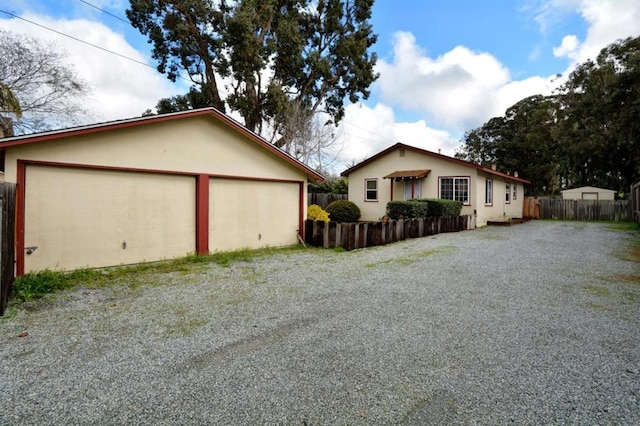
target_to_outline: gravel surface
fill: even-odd
[[[118,285],[96,289],[74,289],[23,310],[12,309],[0,322],[0,424],[143,424],[166,425],[217,424],[566,424],[640,424],[640,263],[629,256],[628,245],[638,234],[608,230],[604,224],[557,222],[531,222],[513,227],[494,227],[405,241],[388,246],[348,252],[314,249],[273,254],[224,267],[213,264],[192,266],[191,270],[149,276],[147,286]]]

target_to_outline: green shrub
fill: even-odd
[[[318,220],[323,221],[326,223],[330,221],[329,214],[319,206],[315,204],[313,204],[308,207],[307,212],[307,218],[311,220],[318,221]]]
[[[429,216],[433,217],[448,216],[459,216],[463,205],[461,201],[448,200],[442,199],[426,198],[424,199],[415,199],[415,201],[426,203],[428,207]]]
[[[396,220],[403,218],[405,219],[427,217],[428,209],[428,204],[423,202],[419,202],[415,200],[409,200],[407,201],[392,201],[387,203],[386,212],[387,216],[391,219]]]
[[[359,219],[361,214],[360,210],[356,204],[350,201],[346,200],[337,200],[332,202],[327,206],[326,210],[329,215],[331,220],[335,222],[355,222]]]

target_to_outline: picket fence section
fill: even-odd
[[[310,245],[318,247],[331,248],[341,247],[348,251],[356,249],[388,244],[410,238],[418,238],[441,233],[462,231],[476,228],[476,215],[464,215],[463,216],[433,217],[382,222],[341,223],[306,220],[305,225],[305,242]]]
[[[630,202],[627,200],[568,200],[549,198],[541,198],[539,201],[539,219],[553,219],[583,221],[631,221],[631,215]]]

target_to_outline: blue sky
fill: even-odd
[[[380,58],[376,68],[381,77],[372,85],[370,99],[359,104],[347,106],[341,134],[344,141],[337,155],[336,172],[348,164],[368,157],[398,141],[452,155],[465,131],[477,127],[524,97],[539,93],[547,94],[563,82],[575,65],[595,56],[603,47],[620,38],[640,35],[640,1],[631,0],[376,0],[371,23],[379,38],[374,48]],[[109,54],[19,19],[0,13],[0,28],[28,34],[54,42],[67,52],[69,62],[94,89],[87,103],[87,123],[137,116],[162,98],[186,91],[185,84],[173,84],[152,69]],[[124,22],[98,10],[93,5],[124,19],[128,0],[0,0],[0,9],[153,66],[149,46],[141,35]]]

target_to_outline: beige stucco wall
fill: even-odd
[[[385,213],[387,204],[390,200],[392,184],[393,186],[393,200],[404,200],[404,184],[400,181],[392,183],[390,179],[381,178],[395,171],[404,170],[416,170],[431,169],[430,174],[421,181],[421,198],[439,198],[439,177],[470,177],[470,185],[469,204],[463,206],[462,215],[477,213],[477,226],[484,226],[490,220],[503,220],[522,217],[522,200],[524,189],[522,184],[511,181],[511,192],[517,184],[517,198],[507,205],[505,191],[505,180],[500,177],[483,173],[472,167],[410,150],[404,150],[404,156],[400,156],[400,150],[396,149],[383,156],[355,170],[348,175],[349,187],[348,198],[361,208],[361,221],[378,221]],[[378,179],[378,202],[369,202],[365,201],[365,179]],[[485,206],[485,180],[489,175],[493,181],[494,193],[492,206]]]
[[[242,181],[227,179],[210,179],[210,210],[209,231],[210,251],[225,251],[246,248],[274,247],[297,244],[298,210],[291,207],[298,204],[300,188],[297,183],[289,183],[254,181]]]
[[[195,179],[187,176],[175,176],[115,171],[52,167],[29,165],[27,169],[27,187],[25,203],[25,247],[38,247],[33,253],[25,255],[25,272],[47,268],[63,270],[136,263],[180,256],[195,251]]]
[[[479,172],[476,188],[477,200],[479,207],[477,210],[477,226],[482,226],[486,225],[488,221],[503,221],[522,217],[522,213],[524,190],[522,183],[507,180],[497,176]],[[485,187],[486,179],[491,179],[493,182],[493,201],[492,205],[485,204]],[[506,203],[506,183],[510,182],[510,187],[511,199],[510,203]],[[512,197],[516,195],[515,199]]]
[[[615,191],[596,187],[586,186],[562,191],[562,198],[568,200],[615,200]]]
[[[349,186],[348,193],[349,200],[357,204],[361,210],[361,221],[377,221],[385,214],[387,202],[391,201],[391,180],[381,178],[395,171],[406,170],[431,169],[431,173],[422,180],[422,198],[437,197],[438,191],[438,176],[471,177],[470,198],[471,204],[463,207],[462,214],[472,214],[475,207],[474,199],[475,193],[473,184],[476,174],[475,170],[458,164],[432,157],[408,150],[404,150],[404,157],[400,156],[399,150],[396,149],[370,163],[363,166],[351,173],[348,177]],[[365,179],[378,178],[378,202],[364,202],[365,194],[364,189]],[[395,182],[393,194],[393,200],[404,200],[404,191],[402,182]]]
[[[306,189],[307,173],[211,116],[198,116],[67,138],[10,147],[5,152],[5,177],[8,182],[17,182],[17,159],[65,164],[65,168],[28,164],[26,169],[25,246],[38,246],[34,253],[25,257],[25,271],[47,268],[70,269],[88,266],[95,267],[142,262],[185,255],[196,251],[196,178],[192,175],[201,174],[234,177],[236,179],[210,179],[209,250],[214,251],[246,247],[279,246],[297,243],[300,208],[306,216],[306,190],[300,196],[300,183]],[[146,172],[68,167],[74,165],[140,169]],[[121,248],[123,241],[127,243],[126,249]],[[186,177],[175,172],[191,174]],[[217,198],[222,193],[223,203]]]
[[[300,180],[306,178],[302,172],[240,133],[221,123],[211,116],[196,116],[120,129],[111,130],[93,134],[7,148],[5,164],[6,182],[16,182],[16,159],[23,159],[105,166],[137,168],[183,172]]]

